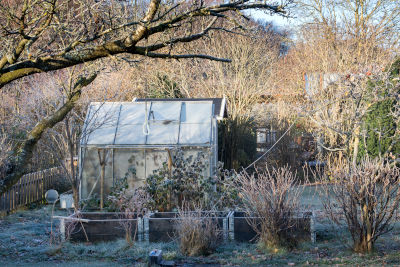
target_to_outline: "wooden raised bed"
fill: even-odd
[[[174,240],[176,237],[176,226],[179,222],[178,213],[176,212],[159,212],[155,213],[152,213],[144,217],[143,221],[144,229],[144,240],[151,242],[168,242]],[[228,212],[210,212],[204,211],[205,215],[208,212],[207,217],[211,216],[215,221],[215,222],[222,233],[222,238],[226,241],[228,234]]]
[[[126,236],[125,230],[122,224],[123,223],[128,221],[132,223],[132,237],[136,234],[135,240],[142,240],[143,232],[143,219],[135,214],[133,215],[132,219],[127,219],[123,213],[107,212],[83,212],[81,213],[72,215],[67,217],[55,216],[53,217],[60,220],[60,230],[63,238],[69,237],[71,241],[87,241],[84,231],[85,231],[90,243],[91,242],[111,241],[123,238]]]
[[[68,217],[53,216],[60,220],[60,229],[64,238],[69,236],[71,241],[87,241],[83,230],[84,228],[90,242],[109,241],[125,238],[125,231],[121,223],[125,221],[123,213],[103,212],[83,212],[78,215],[74,214]],[[138,241],[161,242],[168,242],[176,239],[176,226],[179,222],[178,213],[174,212],[158,212],[156,213],[151,213],[143,217],[135,215],[133,219],[129,219],[132,223],[132,237],[136,229],[136,235],[135,239]],[[210,212],[204,211],[207,217],[211,216],[222,233],[222,237],[224,241],[231,240],[242,242],[253,242],[257,241],[257,234],[249,224],[247,215],[243,212],[234,211],[230,212]],[[315,242],[314,217],[313,212],[304,212],[298,214],[295,218],[295,226],[290,230],[296,237],[299,241],[308,241]],[[261,218],[251,218],[257,220]]]
[[[229,215],[229,238],[236,241],[241,242],[257,242],[257,235],[253,228],[249,225],[248,220],[254,220],[259,221],[262,219],[255,217],[249,218],[245,212],[232,211]],[[308,241],[315,242],[314,217],[313,212],[304,212],[298,214],[295,218],[295,225],[290,230],[295,237],[299,241]]]

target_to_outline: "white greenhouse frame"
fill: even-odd
[[[88,198],[94,192],[100,177],[100,169],[94,159],[96,150],[103,149],[108,150],[106,160],[107,166],[108,188],[115,183],[129,164],[121,161],[125,154],[132,154],[131,158],[127,161],[136,163],[135,168],[139,168],[136,175],[142,181],[165,160],[165,155],[172,150],[181,149],[189,155],[201,151],[206,152],[209,168],[205,171],[211,176],[215,174],[218,157],[218,118],[214,113],[215,106],[212,100],[193,101],[177,100],[170,101],[114,102],[94,102],[89,105],[80,142],[79,157],[80,199]],[[131,183],[137,183],[137,179]]]

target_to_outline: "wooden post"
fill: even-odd
[[[39,197],[39,186],[38,179],[38,175],[36,172],[34,175],[35,179],[35,183],[36,195],[36,199],[33,201],[38,201]]]
[[[31,174],[30,176],[29,174],[27,183],[28,197],[27,202],[31,202],[32,197],[31,182]]]
[[[101,167],[100,180],[100,209],[102,210],[104,207],[104,178],[105,174],[106,156],[106,150],[104,149],[99,149],[98,151],[99,161]],[[101,156],[101,150],[103,152]]]
[[[41,193],[40,200],[41,202],[44,198],[45,191],[44,188],[44,173],[42,170],[40,173],[40,181]]]

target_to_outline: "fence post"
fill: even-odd
[[[26,205],[29,202],[30,203],[32,199],[32,194],[31,183],[32,179],[31,178],[31,174],[29,174],[27,182],[28,196]]]
[[[44,173],[42,170],[40,173],[40,179],[41,183],[40,181],[41,189],[41,194],[40,201],[42,201],[44,197],[44,191],[45,193],[44,188]]]

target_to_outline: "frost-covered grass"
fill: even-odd
[[[292,251],[278,251],[266,252],[253,244],[246,244],[230,243],[220,245],[215,253],[205,257],[186,257],[182,256],[177,245],[173,243],[137,243],[132,247],[128,247],[124,240],[112,242],[91,244],[79,243],[50,244],[50,219],[51,211],[50,206],[29,210],[21,210],[0,220],[0,266],[69,266],[147,266],[147,255],[153,249],[163,249],[164,259],[171,260],[181,263],[219,264],[226,266],[269,266],[307,265],[328,266],[334,265],[349,266],[365,266],[400,265],[400,224],[396,224],[394,229],[376,243],[377,251],[369,255],[354,254],[343,240],[349,240],[349,236],[345,229],[332,228],[321,214],[317,219],[317,244],[305,243],[301,244],[298,248]],[[303,196],[305,206],[321,207],[312,190],[308,190]],[[56,215],[66,215],[66,211],[56,210]]]

